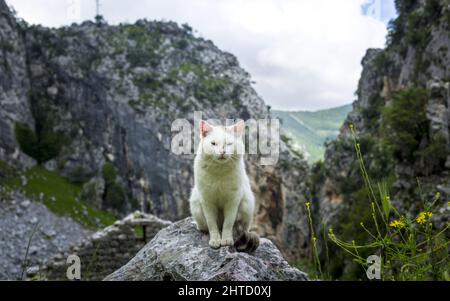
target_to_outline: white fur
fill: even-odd
[[[209,232],[210,237],[209,245],[214,248],[222,246],[230,246],[234,244],[233,235],[233,226],[237,221],[244,231],[248,231],[252,221],[254,210],[254,198],[246,172],[243,157],[244,144],[242,140],[245,124],[241,122],[231,127],[214,127],[202,121],[200,125],[201,136],[202,136],[194,163],[194,170],[195,184],[190,197],[190,205],[191,213],[200,231]]]

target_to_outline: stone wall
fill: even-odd
[[[163,228],[171,224],[171,222],[160,219],[152,215],[135,212],[105,229],[95,233],[88,239],[79,244],[72,247],[66,252],[58,254],[51,259],[43,266],[35,266],[28,269],[27,274],[28,279],[33,280],[67,280],[66,272],[68,268],[73,262],[67,263],[67,259],[69,255],[75,255],[79,256],[81,265],[81,280],[100,280],[127,263],[137,252]]]

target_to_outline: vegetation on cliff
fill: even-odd
[[[449,280],[445,268],[449,261],[448,255],[449,239],[448,223],[449,147],[448,118],[445,113],[448,109],[449,86],[449,25],[447,21],[450,13],[449,2],[429,0],[423,2],[411,0],[407,1],[396,1],[399,17],[390,23],[386,50],[369,50],[363,61],[364,68],[357,93],[358,98],[337,139],[328,144],[324,164],[313,167],[311,187],[315,197],[311,201],[314,213],[316,233],[329,233],[317,237],[323,277],[346,279],[365,279],[366,258],[370,255],[382,255],[383,280],[434,279]],[[353,136],[349,126],[355,126]]]

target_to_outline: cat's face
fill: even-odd
[[[201,151],[205,156],[214,161],[220,163],[225,163],[237,159],[243,155],[245,149],[242,137],[245,130],[245,123],[242,121],[232,126],[227,127],[219,126],[213,126],[204,121],[200,121],[200,127],[201,141],[200,145]]]

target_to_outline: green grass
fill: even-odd
[[[134,230],[136,237],[143,238],[144,236],[144,232],[143,227],[139,226],[136,226],[134,229]]]
[[[42,166],[36,165],[22,174],[26,176],[28,182],[26,186],[22,187],[21,182],[20,175],[13,177],[6,182],[6,186],[12,189],[22,189],[27,196],[35,200],[39,200],[39,194],[44,193],[43,202],[51,211],[60,216],[67,216],[84,226],[88,228],[95,229],[102,228],[113,223],[116,219],[112,214],[94,209],[88,205],[83,201],[78,199],[82,189],[82,185],[72,183],[55,172],[49,171]]]

